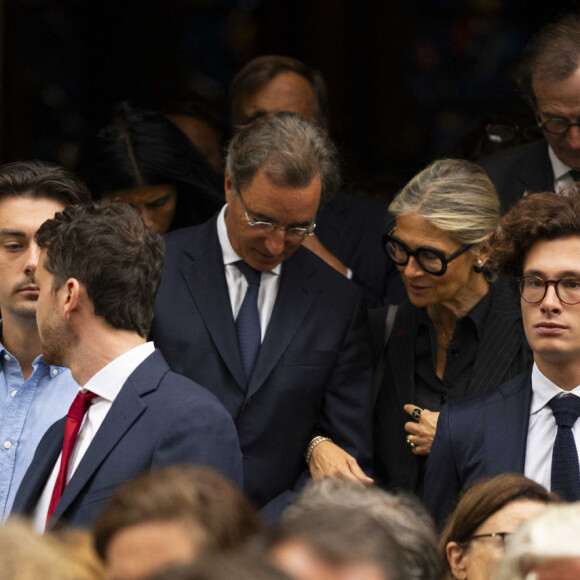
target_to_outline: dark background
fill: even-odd
[[[0,162],[33,158],[56,161],[74,169],[83,139],[109,120],[115,103],[124,100],[154,108],[176,99],[206,100],[226,118],[227,88],[234,74],[250,59],[262,54],[285,54],[301,59],[322,72],[330,88],[331,132],[343,152],[345,179],[351,184],[379,190],[397,187],[435,157],[464,154],[464,138],[488,117],[501,116],[527,120],[530,113],[516,91],[513,75],[523,47],[532,33],[550,19],[578,6],[578,2],[514,0],[134,0],[4,0],[2,6]]]

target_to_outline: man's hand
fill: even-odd
[[[309,466],[312,477],[314,481],[320,481],[325,478],[332,477],[339,477],[364,484],[372,484],[373,480],[364,473],[359,466],[355,458],[353,457],[331,441],[323,441],[314,448],[310,457]]]
[[[417,455],[429,455],[436,429],[439,413],[420,408],[411,404],[406,404],[403,409],[416,420],[408,422],[403,425],[408,434],[407,440],[411,447],[412,452]]]

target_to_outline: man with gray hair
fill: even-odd
[[[216,217],[202,225],[175,232],[167,237],[165,266],[152,330],[155,340],[175,371],[192,378],[216,394],[235,419],[244,456],[245,491],[258,506],[266,506],[265,515],[275,519],[311,471],[315,477],[338,475],[364,482],[372,481],[362,471],[371,467],[371,365],[364,300],[358,287],[300,245],[314,231],[316,214],[322,196],[331,196],[338,183],[337,151],[326,135],[315,123],[291,112],[260,118],[237,133],[229,145],[225,178],[226,205]]]
[[[393,538],[395,550],[399,556],[398,569],[406,580],[431,580],[439,577],[442,567],[438,549],[438,537],[432,519],[416,496],[402,493],[396,495],[374,486],[360,486],[353,482],[342,479],[327,479],[317,482],[309,482],[294,503],[284,512],[282,520],[285,524],[307,517],[307,514],[320,510],[334,511],[345,506],[367,514]]]
[[[542,131],[544,138],[503,151],[480,161],[498,191],[503,214],[526,192],[554,191],[558,193],[569,184],[580,179],[580,103],[578,97],[580,89],[580,13],[573,12],[548,23],[531,38],[523,53],[518,76],[521,92],[536,114],[538,128]]]

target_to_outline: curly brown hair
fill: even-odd
[[[490,241],[494,258],[498,265],[499,270],[510,278],[513,282],[523,274],[523,263],[531,247],[539,240],[552,240],[572,235],[580,235],[580,184],[572,184],[558,195],[548,192],[529,194],[520,199],[502,219],[500,230],[493,235]]]

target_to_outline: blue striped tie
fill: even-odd
[[[551,491],[555,492],[568,502],[580,501],[580,473],[577,450],[572,429],[580,413],[580,398],[573,395],[551,399],[548,404],[551,408],[558,428],[553,450],[551,480]]]
[[[256,270],[244,262],[239,260],[235,265],[242,272],[248,283],[248,287],[242,304],[236,319],[236,327],[242,363],[247,382],[250,380],[261,343],[261,332],[258,305],[258,298],[261,275],[260,271]]]

